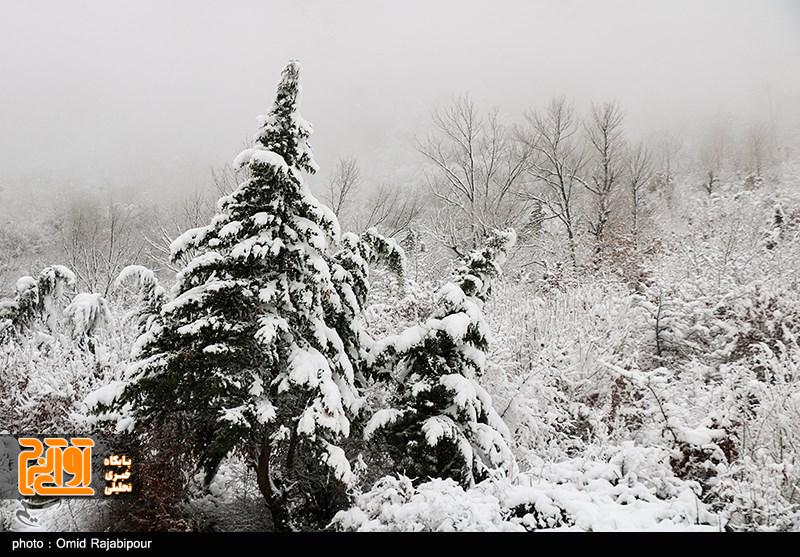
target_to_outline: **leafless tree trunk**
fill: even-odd
[[[67,260],[67,264],[75,273],[80,286],[91,292],[96,292],[107,296],[112,283],[123,267],[138,260],[143,250],[144,240],[140,230],[139,210],[134,206],[110,203],[105,207],[86,200],[80,199],[73,203],[68,209],[63,222],[62,244]]]
[[[639,235],[640,217],[642,201],[642,196],[648,183],[652,177],[653,171],[651,154],[644,145],[640,144],[635,147],[628,150],[627,159],[627,183],[631,198],[631,213],[632,221],[631,232],[634,241],[634,245],[638,247]]]
[[[727,150],[727,139],[723,129],[718,126],[710,130],[701,149],[700,160],[702,169],[704,173],[703,189],[710,195],[714,192],[716,185],[720,180],[721,175]]]
[[[470,97],[466,95],[458,98],[447,108],[433,112],[434,133],[417,145],[417,150],[433,163],[434,171],[427,176],[432,193],[450,215],[445,221],[457,224],[458,233],[448,247],[457,252],[477,247],[487,232],[494,227],[515,226],[527,216],[529,207],[515,195],[529,161],[531,152],[527,145],[513,141],[499,120],[497,110],[491,110],[485,115],[481,115]],[[441,239],[447,235],[437,234]],[[432,223],[436,229],[439,223]]]
[[[599,258],[605,247],[607,229],[612,210],[612,205],[624,164],[623,113],[616,103],[609,102],[593,106],[590,120],[585,127],[589,143],[593,152],[594,168],[590,178],[585,185],[595,198],[596,212],[594,220],[590,220],[590,230],[596,239],[595,256]]]
[[[327,202],[337,218],[341,220],[345,217],[345,213],[351,201],[351,197],[359,183],[361,178],[360,170],[354,157],[340,159],[337,163],[334,172],[329,181],[328,196]]]
[[[564,98],[552,100],[544,112],[531,112],[526,115],[529,129],[521,134],[521,140],[530,147],[534,154],[526,170],[535,182],[534,186],[523,193],[523,197],[540,203],[549,213],[548,218],[557,218],[566,229],[569,253],[573,268],[577,268],[575,217],[574,199],[576,185],[586,185],[586,181],[581,176],[587,160],[586,148],[578,142],[576,135],[578,128],[573,109]]]

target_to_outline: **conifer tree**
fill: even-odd
[[[423,482],[429,477],[452,478],[466,487],[494,472],[516,473],[516,463],[508,444],[511,438],[508,429],[493,407],[490,395],[477,383],[485,368],[488,330],[481,309],[490,293],[492,282],[501,272],[500,266],[515,241],[515,233],[510,231],[493,231],[484,247],[468,254],[456,271],[451,281],[441,288],[437,312],[425,322],[379,342],[373,347],[371,361],[374,372],[388,374],[397,385],[389,398],[389,407],[376,412],[364,429],[365,438],[382,440],[395,470]]]
[[[10,332],[17,335],[35,328],[40,328],[48,333],[53,334],[57,332],[62,321],[67,289],[74,287],[76,280],[75,274],[65,266],[59,265],[52,265],[43,269],[37,278],[26,276],[19,278],[16,284],[16,295],[14,300],[0,303],[0,333],[7,336]],[[35,327],[40,322],[42,327]]]
[[[33,277],[25,276],[16,281],[16,294],[14,299],[0,302],[0,332],[4,338],[18,335],[32,327],[38,314],[38,293],[37,282]]]
[[[133,285],[141,300],[131,316],[136,318],[137,329],[140,334],[147,332],[155,327],[155,323],[159,318],[163,306],[168,300],[167,292],[159,282],[152,270],[140,265],[129,265],[123,269],[113,283],[113,289],[118,292],[125,285]]]
[[[218,212],[209,225],[185,232],[170,246],[174,261],[187,251],[197,255],[178,273],[173,295],[137,344],[136,363],[130,370],[129,382],[113,405],[129,408],[138,424],[145,426],[169,422],[180,427],[210,482],[222,460],[234,449],[242,450],[256,469],[259,487],[271,510],[276,529],[321,527],[340,506],[352,474],[339,442],[350,433],[350,414],[359,407],[351,355],[337,329],[337,315],[359,315],[358,298],[341,294],[351,275],[332,257],[340,230],[335,215],[312,196],[301,174],[317,171],[309,143],[312,127],[298,114],[300,65],[292,60],[283,71],[274,106],[256,134],[253,147],[243,151],[235,160],[236,168],[246,168],[248,177],[234,192],[218,201]]]

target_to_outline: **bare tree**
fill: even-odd
[[[164,206],[159,206],[154,209],[152,220],[153,226],[144,235],[147,246],[147,256],[158,268],[162,268],[177,272],[192,259],[194,253],[188,252],[184,254],[176,261],[172,261],[171,257],[170,246],[174,239],[187,230],[209,223],[215,212],[214,193],[207,190],[197,189],[193,193],[182,198],[175,203]],[[214,185],[216,191],[222,193],[226,187],[231,185],[230,177],[222,179],[224,170],[219,174],[215,174]]]
[[[339,160],[329,182],[325,200],[340,222],[342,228],[360,233],[371,227],[379,228],[382,234],[393,237],[407,230],[413,221],[418,218],[421,208],[418,192],[412,189],[384,184],[370,191],[366,191],[362,184],[361,174],[357,161],[353,156]],[[353,205],[357,197],[361,203]]]
[[[353,218],[355,230],[361,232],[372,227],[378,228],[384,236],[395,237],[408,230],[412,224],[420,215],[422,206],[420,200],[419,192],[414,189],[402,188],[397,186],[381,185],[368,197],[363,210],[355,214]]]
[[[137,207],[118,203],[98,204],[85,198],[73,200],[63,217],[62,228],[62,244],[67,260],[67,266],[75,272],[80,287],[106,296],[114,280],[122,268],[129,264],[137,262],[141,255],[144,247],[144,240],[141,231],[141,213]]]
[[[153,226],[144,234],[147,245],[147,257],[159,267],[177,272],[192,259],[193,254],[190,249],[173,262],[170,255],[170,245],[175,238],[187,230],[208,224],[216,212],[216,202],[218,198],[227,196],[234,192],[242,182],[249,178],[247,168],[235,169],[230,163],[218,168],[211,169],[212,187],[198,188],[191,193],[170,204],[155,207],[152,216]]]
[[[240,183],[246,178],[247,168],[237,170],[231,164],[227,164],[220,168],[211,168],[211,174],[214,187],[219,196],[225,196],[229,195],[236,190]]]
[[[631,232],[634,241],[634,245],[638,245],[641,208],[642,202],[642,196],[653,174],[652,156],[646,147],[641,143],[627,150],[626,162],[627,162],[626,176],[628,189],[631,197],[631,215],[632,219]]]
[[[434,171],[428,174],[429,185],[434,196],[449,214],[447,220],[457,223],[458,233],[451,237],[446,246],[458,253],[462,253],[464,247],[471,249],[477,246],[491,228],[517,225],[527,215],[528,207],[515,196],[530,158],[530,149],[524,144],[513,141],[506,129],[499,121],[497,109],[481,115],[471,98],[465,95],[455,99],[447,108],[433,112],[434,132],[416,146],[417,150],[433,164]],[[439,238],[449,237],[440,233]]]
[[[606,233],[612,210],[612,205],[624,166],[623,113],[614,101],[592,106],[591,117],[585,128],[590,147],[593,153],[594,164],[590,179],[584,185],[594,196],[596,213],[594,219],[590,219],[590,230],[596,240],[596,255],[603,250],[606,240]]]
[[[345,217],[345,213],[351,201],[351,196],[356,190],[361,178],[360,170],[358,166],[357,161],[354,157],[343,158],[338,160],[333,174],[330,179],[329,184],[327,201],[331,209],[340,220]]]
[[[555,218],[564,226],[567,236],[569,253],[573,268],[577,267],[576,248],[575,244],[576,230],[575,202],[576,186],[587,185],[582,176],[587,160],[587,153],[585,147],[577,138],[578,126],[572,106],[562,97],[550,102],[544,112],[529,112],[526,116],[529,128],[520,133],[521,140],[531,148],[534,153],[526,170],[534,181],[533,186],[521,194],[522,197],[540,203],[548,212],[547,218]]]
[[[751,173],[759,180],[762,176],[767,162],[768,154],[769,133],[767,125],[762,123],[757,123],[750,126],[748,130],[746,139],[747,155]]]
[[[727,151],[727,137],[723,128],[719,126],[715,126],[709,131],[704,139],[700,154],[700,164],[703,174],[703,180],[702,185],[704,190],[710,195],[714,192],[716,185],[720,180],[720,176],[722,172]]]
[[[653,145],[655,150],[654,157],[654,161],[657,166],[656,171],[657,179],[653,181],[656,189],[660,190],[666,201],[669,208],[672,208],[673,202],[675,175],[678,170],[679,157],[683,146],[683,138],[678,132],[670,131],[659,135]]]

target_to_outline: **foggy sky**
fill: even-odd
[[[501,114],[510,119],[556,95],[565,94],[584,109],[591,100],[617,99],[628,114],[627,125],[634,131],[693,125],[705,119],[741,120],[755,116],[796,123],[800,93],[800,2],[789,0],[622,1],[433,1],[156,1],[0,0],[0,187],[20,193],[31,180],[47,181],[62,189],[99,186],[146,191],[186,191],[209,181],[209,170],[232,160],[257,127],[255,117],[268,111],[280,71],[288,58],[300,58],[304,69],[302,114],[315,125],[313,144],[323,177],[339,156],[357,155],[368,181],[402,180],[419,161],[411,147],[415,134],[424,134],[432,107],[468,90],[479,103],[501,106]]]

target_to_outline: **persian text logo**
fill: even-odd
[[[18,457],[18,488],[21,496],[93,496],[95,492],[91,485],[92,477],[91,460],[92,448],[95,444],[91,438],[73,438],[69,439],[54,437],[41,440],[36,438],[20,438],[19,443],[22,450]]]
[[[113,454],[104,459],[105,472],[104,477],[106,484],[104,488],[104,494],[106,496],[132,492],[132,484],[130,483],[132,460],[127,456]]]

